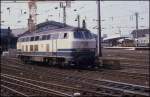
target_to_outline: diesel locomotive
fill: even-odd
[[[17,45],[18,54],[17,55],[22,61],[26,62],[35,61],[46,62],[50,65],[73,65],[86,67],[87,66],[94,66],[93,64],[95,60],[96,43],[96,39],[94,38],[92,34],[88,29],[75,27],[64,27],[66,28],[55,29],[53,30],[43,31],[39,33],[31,33],[23,35],[18,38]]]

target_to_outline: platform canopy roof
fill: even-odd
[[[129,37],[122,36],[114,35],[103,39],[103,41],[107,41],[116,40],[127,38]]]

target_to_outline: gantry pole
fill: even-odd
[[[136,42],[136,46],[138,46],[138,16],[139,16],[138,12],[135,13],[136,21],[136,40],[137,38]]]
[[[97,45],[97,55],[100,57],[102,57],[102,53],[101,44],[101,18],[100,5],[100,0],[98,0],[97,3],[98,3],[97,6],[98,10],[97,8],[98,14],[98,32]]]

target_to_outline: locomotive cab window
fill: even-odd
[[[91,33],[89,31],[85,31],[83,32],[86,39],[91,39],[92,37]]]
[[[74,38],[79,39],[83,39],[84,38],[82,32],[81,31],[78,31],[74,32]]]

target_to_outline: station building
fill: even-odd
[[[131,32],[132,36],[135,41],[135,42],[137,45],[138,46],[150,46],[150,41],[149,40],[150,36],[149,38],[150,33],[150,29],[140,29],[138,30],[134,30]]]

